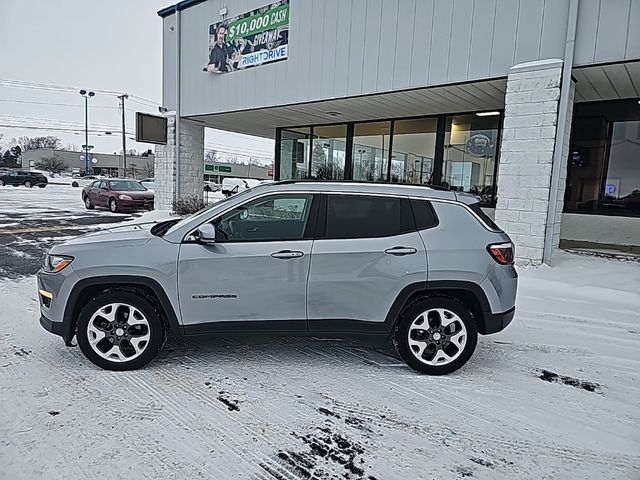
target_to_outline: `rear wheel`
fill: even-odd
[[[5,181],[1,179],[0,180],[0,186],[5,186]]]
[[[33,185],[31,181],[28,180],[24,182],[24,186],[27,188],[32,188]]]
[[[71,187],[79,187],[79,184],[75,181],[73,181],[71,185],[73,186]]]
[[[115,198],[111,197],[109,201],[109,207],[111,212],[113,213],[117,213],[119,209]]]
[[[77,341],[82,352],[92,363],[104,369],[121,371],[141,368],[154,359],[162,347],[165,337],[165,329],[160,315],[154,306],[137,293],[126,291],[111,291],[102,294],[92,300],[84,307],[79,316],[77,326]]]
[[[39,184],[38,187],[41,188],[45,188],[46,186],[46,184]]]
[[[445,297],[434,297],[419,301],[407,309],[402,315],[395,329],[394,342],[397,350],[403,360],[411,367],[419,372],[431,375],[442,375],[450,373],[462,367],[471,357],[477,344],[477,331],[474,319],[466,306],[457,300]]]
[[[85,207],[88,209],[93,209],[96,207],[92,204],[91,200],[87,194],[84,198]]]

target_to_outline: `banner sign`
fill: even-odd
[[[289,0],[281,0],[269,5],[209,26],[209,60],[203,71],[214,73],[226,73],[274,62],[284,60],[288,57],[289,6]]]

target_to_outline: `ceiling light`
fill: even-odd
[[[498,111],[492,111],[488,112],[480,112],[476,113],[476,116],[482,117],[487,116],[495,116],[500,115],[500,112]]]
[[[334,117],[342,115],[340,112],[334,111],[327,111],[329,112],[324,112],[328,115]]]

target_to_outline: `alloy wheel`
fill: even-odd
[[[112,198],[109,203],[111,212],[113,212],[113,213],[117,212],[117,205],[116,200]]]
[[[408,330],[408,341],[410,350],[417,359],[426,365],[435,366],[445,365],[451,363],[461,355],[467,342],[467,330],[463,321],[456,313],[444,308],[435,308],[423,312],[414,319]]]
[[[24,184],[24,185],[26,188],[30,188],[32,187],[32,183],[30,181],[26,181]]]
[[[129,304],[121,303],[110,303],[99,308],[91,317],[87,326],[87,338],[92,349],[101,357],[112,362],[127,362],[139,357],[145,350],[149,343],[150,337],[150,325],[144,314],[138,309]]]

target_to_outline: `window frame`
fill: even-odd
[[[310,197],[309,212],[303,230],[303,234],[301,238],[293,239],[280,238],[270,239],[245,239],[223,240],[216,240],[215,244],[221,244],[258,243],[289,242],[304,241],[313,240],[317,225],[317,218],[320,195],[316,192],[271,192],[267,194],[251,198],[244,202],[229,208],[210,219],[200,224],[213,224],[224,216],[232,212],[253,202],[266,200],[270,197],[295,196],[299,196]],[[186,236],[184,241],[188,243],[197,243],[197,241],[192,242],[188,240],[199,227],[197,227]]]

